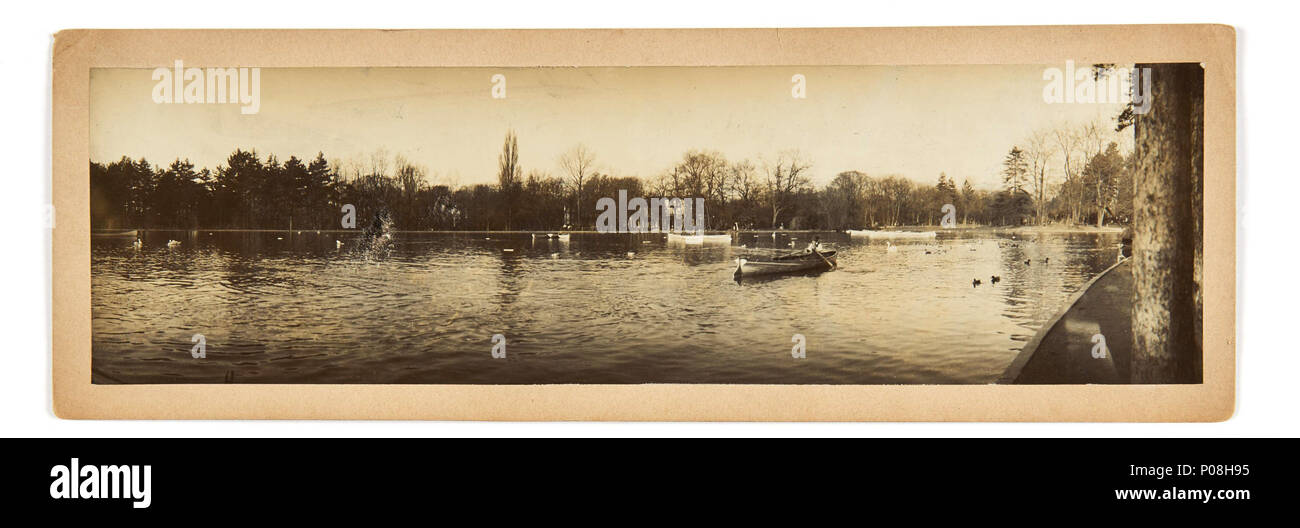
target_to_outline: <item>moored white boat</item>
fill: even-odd
[[[848,230],[849,236],[887,239],[910,238],[937,238],[937,232],[933,231],[925,231],[921,232],[909,231],[888,231],[866,230]]]
[[[118,230],[116,231],[95,231],[91,233],[92,236],[103,237],[134,237],[138,236],[138,230]]]
[[[690,234],[669,233],[667,237],[668,242],[673,243],[673,242],[693,245],[709,243],[731,243],[731,235],[727,234],[716,235]]]

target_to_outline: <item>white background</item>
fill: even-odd
[[[1129,1],[897,2],[748,1],[727,3],[669,0],[631,3],[604,1],[539,2],[459,1],[454,3],[370,1],[282,3],[238,0],[171,2],[24,2],[8,5],[0,33],[0,99],[5,107],[3,122],[4,214],[14,226],[0,232],[4,285],[0,366],[0,436],[142,437],[241,436],[586,436],[1040,436],[1208,436],[1212,437],[1299,436],[1296,410],[1300,348],[1294,342],[1300,326],[1293,303],[1300,279],[1295,273],[1296,200],[1300,198],[1296,160],[1297,42],[1292,10],[1284,2]],[[52,33],[68,28],[345,28],[777,27],[1116,24],[1125,23],[1223,23],[1238,28],[1238,373],[1236,413],[1228,422],[1209,424],[658,424],[369,422],[147,422],[58,420],[52,413],[50,379],[50,232],[44,226],[44,205],[50,203],[50,69]],[[1233,277],[1206,277],[1227,282]]]

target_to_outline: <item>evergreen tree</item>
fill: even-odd
[[[1028,166],[1024,151],[1014,146],[1003,161],[1004,168],[1002,172],[1004,185],[1006,190],[1014,194],[1018,194],[1024,192],[1023,188],[1027,179],[1028,171]]]

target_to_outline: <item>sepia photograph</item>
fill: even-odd
[[[646,10],[587,0],[432,4],[377,0],[355,9],[232,0],[217,8],[145,0],[137,7],[69,0],[20,13],[3,33],[15,215],[40,225],[10,230],[8,334],[19,337],[0,371],[7,450],[19,454],[4,481],[16,507],[50,515],[188,517],[292,510],[296,517],[428,513],[430,504],[534,512],[573,502],[666,511],[683,497],[782,497],[798,511],[804,483],[846,467],[846,447],[865,453],[866,483],[814,492],[822,502],[971,516],[996,504],[1023,517],[1067,511],[1111,520],[1157,510],[1162,518],[1211,510],[1238,517],[1281,506],[1292,485],[1298,369],[1289,310],[1300,282],[1290,278],[1295,118],[1289,105],[1300,70],[1284,66],[1297,34],[1275,9],[1232,4],[1166,5],[1105,0],[1083,5],[1012,0],[878,5],[837,2],[658,2]],[[626,451],[632,441],[780,438],[763,456],[712,448]],[[685,474],[673,487],[625,474]],[[430,476],[453,477],[455,486],[431,489]],[[518,440],[549,438],[544,454]],[[557,487],[556,474],[585,476]]]
[[[1063,57],[1057,63],[846,66],[518,67],[256,67],[176,62],[155,68],[92,68],[88,77],[91,383],[96,384],[757,384],[802,385],[1178,384],[1202,383],[1204,66],[1194,63],[1096,63]]]

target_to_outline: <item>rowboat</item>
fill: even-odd
[[[706,235],[700,234],[690,235],[686,235],[675,233],[670,233],[666,236],[669,243],[679,243],[695,245],[709,243],[731,243],[731,235],[727,234],[713,235]]]
[[[937,238],[937,232],[933,231],[916,232],[914,231],[888,231],[866,230],[848,230],[849,236],[887,239],[910,238]]]
[[[836,251],[820,252],[821,258],[814,254],[807,254],[801,253],[781,256],[769,261],[750,261],[746,259],[738,259],[736,269],[733,275],[736,278],[807,272],[824,271],[832,269],[838,264],[835,257]]]

